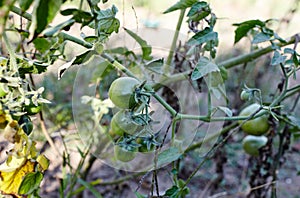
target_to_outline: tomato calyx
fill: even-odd
[[[156,148],[154,147],[160,146],[160,143],[156,141],[155,136],[156,135],[149,135],[145,137],[138,137],[136,140],[136,142],[140,145],[139,147],[139,151],[142,152],[147,152],[152,151]]]

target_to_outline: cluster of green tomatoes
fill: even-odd
[[[268,140],[266,136],[265,135],[268,131],[270,127],[268,120],[268,113],[264,112],[267,110],[260,109],[261,105],[257,103],[253,103],[246,107],[240,112],[239,116],[247,116],[262,114],[264,114],[258,117],[255,117],[244,122],[245,121],[239,121],[240,124],[242,124],[241,129],[247,134],[244,138],[242,142],[244,151],[250,155],[254,156],[258,156],[260,148],[261,148],[267,144]],[[246,91],[242,91],[241,95],[241,99],[243,100],[247,100],[249,96],[249,95]]]
[[[140,83],[137,79],[130,77],[121,77],[115,80],[114,80],[109,89],[109,97],[110,99],[118,109],[118,110],[111,119],[109,135],[110,135],[114,142],[114,155],[119,161],[126,162],[132,161],[136,156],[137,152],[148,152],[153,151],[158,144],[155,139],[155,134],[151,133],[149,125],[152,120],[150,116],[150,111],[148,113],[151,94],[143,89],[144,83]]]

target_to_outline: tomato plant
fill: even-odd
[[[300,129],[299,108],[300,88],[298,76],[300,68],[299,34],[281,38],[288,31],[283,24],[292,21],[298,6],[294,6],[277,23],[273,16],[269,19],[252,19],[234,22],[233,50],[224,47],[224,40],[229,40],[222,29],[228,25],[213,8],[221,2],[193,0],[179,0],[172,5],[164,1],[160,2],[158,8],[149,5],[154,1],[135,1],[123,3],[105,0],[82,0],[78,1],[60,0],[5,0],[0,2],[1,13],[0,26],[1,33],[0,80],[0,135],[10,144],[1,157],[6,155],[6,159],[0,166],[0,194],[16,197],[43,197],[49,185],[42,181],[49,164],[43,152],[54,154],[51,170],[62,171],[58,176],[61,185],[53,197],[84,197],[83,191],[88,190],[96,197],[102,197],[101,185],[110,186],[110,192],[115,193],[112,186],[134,178],[138,188],[127,197],[172,197],[199,196],[199,189],[203,190],[200,197],[216,197],[220,191],[225,189],[228,196],[267,197],[278,197],[279,170],[286,161],[294,159],[285,154],[297,149]],[[110,166],[136,173],[119,178],[110,177],[111,181],[98,180],[90,181],[89,174],[97,157]],[[167,31],[160,27],[159,22],[149,20],[157,15],[166,16],[170,13],[179,13],[175,30]],[[128,28],[127,7],[133,7],[136,23],[136,30]],[[244,159],[249,160],[249,167],[233,167],[228,171],[232,161],[240,162],[240,155],[245,155]],[[151,7],[151,18],[142,19],[137,5]],[[41,85],[41,79],[48,78],[54,65],[59,67],[54,78]],[[150,188],[140,190],[148,176],[152,176]],[[247,179],[251,191],[239,192],[245,188],[238,186]],[[236,181],[228,185],[228,172],[234,172]],[[162,181],[171,181],[168,185],[163,191],[159,188]],[[121,188],[119,194],[109,195],[116,197],[125,197]],[[73,155],[80,160],[74,165]],[[207,172],[212,173],[217,177],[206,176]],[[78,144],[78,134],[83,144]],[[119,5],[123,11],[119,15]],[[183,37],[180,32],[188,33]],[[162,175],[161,170],[169,173]],[[251,156],[246,156],[242,149]],[[264,5],[264,9],[272,6]]]

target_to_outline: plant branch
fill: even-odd
[[[223,67],[227,69],[231,68],[237,65],[247,62],[249,62],[261,56],[270,52],[274,51],[273,47],[270,44],[270,46],[253,51],[249,53],[232,58],[216,64],[220,67]],[[297,35],[297,34],[288,39],[286,43],[277,43],[276,45],[280,47],[283,47],[291,44],[295,42],[295,38]]]
[[[177,41],[178,39],[179,33],[183,20],[185,12],[186,9],[181,9],[179,17],[176,28],[175,32],[171,46],[167,59],[166,64],[164,66],[164,74],[169,74],[170,72],[170,67],[175,50]]]

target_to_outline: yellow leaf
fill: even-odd
[[[18,197],[22,197],[19,195],[18,194],[18,190],[23,179],[23,178],[27,173],[34,172],[34,168],[36,163],[29,160],[25,160],[27,161],[21,166],[13,171],[9,172],[0,171],[0,190],[2,194],[13,195]]]
[[[44,171],[48,169],[49,165],[49,159],[43,155],[39,155],[37,158],[37,161],[39,165],[42,170],[40,171]]]

